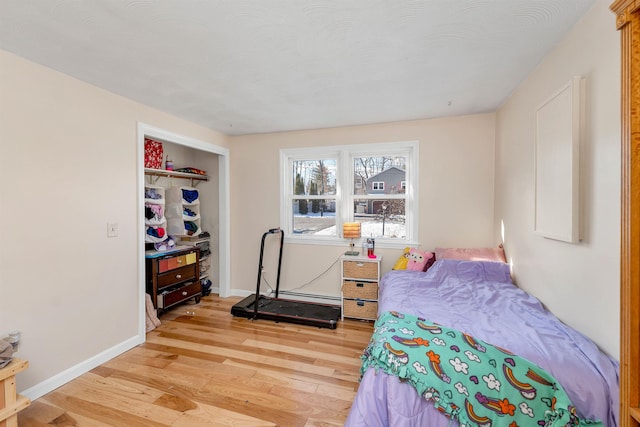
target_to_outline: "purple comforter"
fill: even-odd
[[[465,332],[490,343],[504,348],[535,363],[553,375],[565,389],[581,417],[602,420],[607,427],[617,427],[619,390],[617,362],[602,353],[592,341],[563,323],[545,309],[538,300],[512,284],[508,264],[490,262],[439,260],[425,273],[406,271],[391,271],[382,278],[380,285],[379,313],[393,311],[421,316],[436,323]],[[413,387],[405,383],[400,383],[396,377],[369,369],[364,375],[345,426],[418,426],[437,427],[458,426],[457,421],[451,421],[436,410],[432,404],[420,398]]]

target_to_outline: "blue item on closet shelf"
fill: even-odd
[[[156,251],[166,251],[174,248],[175,246],[175,242],[172,237],[168,237],[167,239],[161,242],[158,242],[154,243],[154,247]]]
[[[198,225],[195,223],[190,221],[186,221],[184,224],[184,227],[188,234],[191,235],[195,233],[198,229]]]
[[[192,210],[188,208],[184,208],[183,213],[184,215],[193,217],[196,216],[196,213],[192,211]]]
[[[158,227],[149,227],[147,230],[147,234],[148,234],[153,237],[160,238],[164,237],[165,236],[165,232],[164,228]]]
[[[183,198],[187,203],[191,203],[198,199],[198,191],[196,190],[192,190],[182,189],[182,192]]]
[[[145,198],[150,199],[161,199],[162,197],[156,190],[155,188],[145,188]]]
[[[212,282],[208,279],[203,279],[201,280],[202,290],[202,296],[208,296],[211,292]]]

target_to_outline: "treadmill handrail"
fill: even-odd
[[[283,248],[284,236],[284,232],[279,228],[273,228],[264,233],[261,239],[260,257],[259,257],[257,281],[256,287],[254,307],[254,320],[258,318],[258,306],[260,295],[260,291],[261,277],[263,265],[264,246],[266,237],[270,234],[280,233],[280,243],[278,267],[276,284],[275,297],[278,298],[279,290]]]

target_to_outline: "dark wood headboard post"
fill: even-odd
[[[621,296],[620,397],[620,427],[640,427],[640,191],[640,0],[617,0],[609,7],[616,15],[616,25],[621,35],[621,145],[622,149],[621,186],[621,263],[620,292]]]

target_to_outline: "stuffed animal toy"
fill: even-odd
[[[415,248],[411,248],[409,252],[408,261],[406,269],[412,271],[423,271],[425,266],[430,259],[434,256],[433,253],[420,251]]]
[[[404,252],[394,265],[393,270],[406,270],[409,258],[410,247],[405,247]]]

